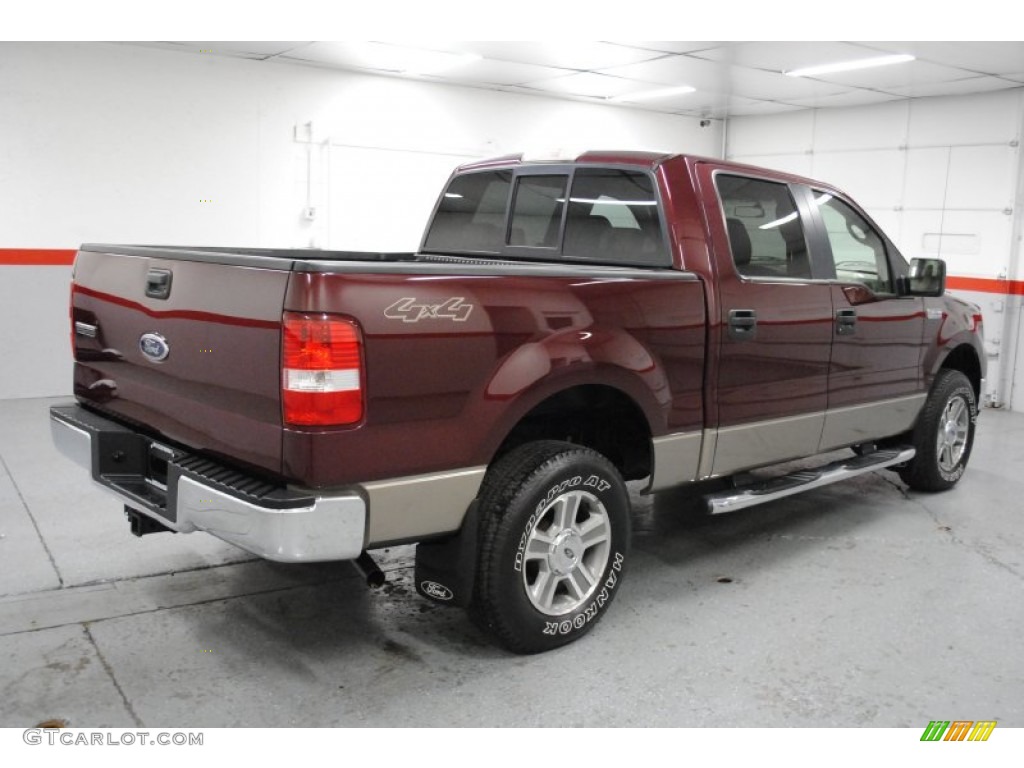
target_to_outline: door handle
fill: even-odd
[[[855,309],[841,309],[836,312],[836,335],[851,335],[855,334],[857,317]]]
[[[734,309],[729,311],[728,318],[728,335],[731,340],[742,341],[746,341],[753,340],[756,336],[757,315],[755,310],[745,309]]]

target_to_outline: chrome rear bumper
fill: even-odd
[[[367,503],[357,491],[324,495],[310,490],[278,487],[165,445],[75,405],[51,407],[51,431],[55,445],[61,453],[88,471],[96,484],[128,506],[176,532],[203,531],[267,559],[283,562],[305,562],[355,559],[364,549],[367,526]]]

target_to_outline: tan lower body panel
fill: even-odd
[[[748,469],[798,458],[816,453],[823,427],[825,416],[824,412],[820,412],[722,428],[718,431],[711,476],[722,476]]]
[[[823,452],[837,448],[899,434],[908,430],[914,423],[926,399],[926,395],[922,393],[874,403],[870,403],[831,410],[826,413],[819,451]]]
[[[905,432],[912,427],[926,399],[926,394],[920,393],[913,395],[808,414],[746,424],[706,431],[699,476],[703,478],[723,476],[746,470],[808,456]]]
[[[696,480],[699,469],[701,450],[704,433],[698,432],[668,435],[652,439],[654,463],[651,482],[647,492],[654,492]]]
[[[461,470],[365,483],[361,485],[368,498],[367,546],[458,531],[469,506],[476,497],[486,471],[485,466]]]

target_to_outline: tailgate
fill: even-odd
[[[175,259],[171,250],[143,255],[82,249],[76,259],[72,291],[72,340],[75,356],[74,391],[79,400],[172,441],[276,474],[281,472],[280,341],[281,311],[289,274],[287,261],[267,259],[267,268],[227,263]]]

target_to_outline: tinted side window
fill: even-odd
[[[425,242],[425,249],[432,250],[478,251],[497,254],[502,249],[505,217],[512,177],[511,171],[498,171],[467,174],[454,179],[446,190],[432,223]]]
[[[557,248],[568,177],[563,175],[531,175],[519,177],[516,186],[509,237],[509,244],[515,246]]]
[[[782,183],[720,174],[714,177],[724,212],[732,256],[738,272],[747,277],[774,277],[811,278],[807,246],[798,212],[788,186]]]
[[[815,191],[814,202],[820,212],[830,244],[837,277],[840,281],[861,283],[877,293],[892,293],[893,289],[885,246],[882,238],[864,218],[847,204],[829,194]]]
[[[640,172],[609,169],[578,169],[575,174],[570,198],[563,254],[567,256],[614,263],[665,263],[661,224],[657,199],[651,178]]]

